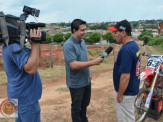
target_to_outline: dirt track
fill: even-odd
[[[114,91],[112,79],[112,71],[108,69],[108,70],[96,72],[93,72],[92,89],[91,103],[90,104],[88,108],[88,117],[90,122],[116,122],[116,116],[114,100]],[[43,86],[43,95],[41,100],[40,101],[42,109],[42,121],[45,122],[71,122],[70,107],[71,103],[69,91],[63,89],[67,88],[66,87],[65,82],[65,76],[61,78],[53,79],[46,82]],[[152,119],[147,118],[146,122],[156,122]]]
[[[90,122],[116,122],[116,115],[114,101],[114,94],[113,96],[114,91],[112,79],[112,71],[113,70],[110,69],[106,70],[93,72],[92,87],[92,91],[91,102],[88,108],[88,117]],[[41,116],[42,122],[71,122],[70,109],[70,104],[71,104],[69,91],[66,87],[65,82],[65,77],[59,77],[61,78],[57,78],[46,81],[43,81],[43,92],[42,97],[40,101],[41,107]],[[4,97],[6,96],[5,85],[3,85],[3,90],[4,91],[0,90]],[[2,122],[12,122],[13,119],[8,120],[4,119],[3,120]],[[152,119],[147,118],[149,119],[145,122],[157,122]]]
[[[107,70],[108,71],[103,71],[103,73],[99,72],[93,73],[92,88],[92,96],[90,105],[88,109],[88,117],[90,121],[91,122],[108,122],[109,120],[116,121],[115,116],[115,111],[113,95],[113,89],[111,76],[112,72]],[[65,82],[65,78],[56,78],[58,79],[47,81],[48,85],[46,84],[43,85],[44,90],[43,91],[43,96],[40,102],[42,107],[42,121],[59,122],[69,122],[71,121],[70,110],[70,104],[71,104],[69,91],[65,91],[59,90],[56,89],[62,88],[66,88]],[[48,110],[48,115],[47,113]],[[107,79],[106,77],[107,75]]]
[[[91,102],[88,108],[88,118],[90,122],[116,122],[116,114],[114,100],[114,91],[112,77],[112,69],[109,69],[105,70],[95,71],[91,74],[93,75],[92,80],[92,91]],[[70,107],[71,103],[70,96],[69,92],[66,86],[65,80],[65,76],[61,77],[55,78],[48,80],[44,80],[43,83],[43,92],[42,97],[40,101],[41,109],[41,118],[42,122],[71,122]],[[6,98],[6,85],[2,85],[0,88],[0,98]],[[13,119],[1,119],[0,117],[0,122],[13,122]],[[148,118],[145,122],[157,122],[152,119]],[[159,122],[161,122],[160,119]]]

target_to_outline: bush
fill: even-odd
[[[145,44],[149,44],[147,43],[153,38],[147,35],[143,35],[145,36],[142,36],[142,40],[143,40]]]
[[[105,33],[107,34],[102,35],[102,38],[105,40],[109,41],[111,43],[116,42],[116,41],[113,37],[112,33],[110,32]]]
[[[47,33],[46,38],[45,44],[46,43],[50,43],[54,40],[52,40],[52,35],[51,37],[49,33]]]
[[[53,37],[53,41],[57,43],[62,43],[60,42],[64,41],[63,34],[61,33],[56,33]]]
[[[148,45],[151,46],[155,45],[155,41],[153,39],[149,41]]]
[[[71,34],[72,33],[66,33],[65,37],[64,35],[65,41],[70,38]]]
[[[158,36],[157,37],[151,38],[148,44],[150,46],[157,45],[161,45],[161,44],[163,41],[163,39]]]
[[[91,33],[89,37],[89,42],[99,42],[101,37],[100,38],[100,33],[94,32],[96,33]]]
[[[143,40],[145,44],[149,44],[148,43],[151,39],[153,37],[152,33],[153,32],[145,29],[144,29],[140,35],[138,37],[139,40]]]

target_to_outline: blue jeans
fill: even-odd
[[[87,109],[87,105],[88,106],[90,102],[91,92],[91,82],[90,85],[80,88],[69,88],[70,90],[72,104],[71,102],[71,113],[72,121],[75,122],[88,122],[88,120],[86,116]]]
[[[37,102],[29,106],[21,108],[19,109],[18,107],[18,116],[19,117],[15,118],[15,122],[40,122],[40,107],[39,102]]]

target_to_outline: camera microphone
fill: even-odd
[[[31,22],[26,24],[28,30],[29,29],[35,29],[33,28],[37,29],[39,27],[45,27],[45,24],[43,23],[39,23]]]
[[[108,56],[113,49],[114,48],[110,46],[110,47],[107,48],[102,54],[101,58],[104,58]]]
[[[45,27],[45,23],[37,23],[38,27]]]

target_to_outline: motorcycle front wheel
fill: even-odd
[[[135,105],[134,103],[135,107],[135,118],[136,122],[143,122],[144,121],[146,117],[148,112],[144,110],[146,101],[148,95],[146,91],[143,89],[142,88],[137,96],[136,100],[135,101]]]

